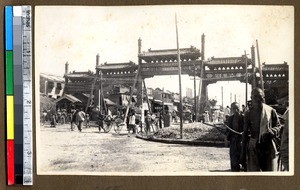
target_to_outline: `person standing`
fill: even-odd
[[[278,137],[281,127],[278,116],[277,115],[276,110],[269,106],[264,103],[264,92],[259,88],[254,88],[251,93],[252,106],[249,110],[245,112],[244,127],[243,133],[242,148],[242,154],[241,159],[242,163],[245,163],[247,157],[247,171],[275,171],[277,167],[278,152],[273,138]]]
[[[98,127],[99,133],[101,133],[101,129],[105,130],[102,128],[104,127],[104,123],[105,115],[100,112],[99,113],[98,120],[99,124]]]
[[[82,123],[84,122],[85,118],[85,114],[82,110],[82,107],[78,113],[77,114],[77,118],[76,116],[78,123],[78,129],[81,133],[82,129]]]
[[[77,113],[80,111],[78,109],[74,110],[76,109],[73,109],[71,115],[72,113],[71,118],[71,131],[75,130],[74,129],[74,124],[77,125],[76,119]]]
[[[226,121],[229,116],[231,115],[229,106],[227,106],[224,111],[224,116],[225,116],[224,120]]]
[[[228,118],[225,122],[225,123],[231,130],[228,129],[227,135],[227,139],[230,143],[230,159],[231,171],[233,171],[237,172],[241,170],[240,164],[240,160],[242,148],[242,134],[244,123],[244,118],[243,116],[240,112],[239,105],[236,101],[231,104],[231,111],[232,115],[228,117]],[[242,167],[245,169],[245,166]]]
[[[134,135],[135,133],[136,123],[135,125],[136,121],[135,123],[135,112],[132,112],[129,118],[128,134],[128,137],[130,137],[130,133],[131,129],[133,132]]]
[[[147,135],[150,131],[151,117],[149,112],[147,111],[145,119],[145,125],[146,123],[145,131]]]

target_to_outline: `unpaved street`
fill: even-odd
[[[140,175],[152,173],[153,175],[160,174],[180,174],[177,172],[184,172],[190,174],[201,175],[202,172],[228,171],[230,167],[229,160],[229,148],[221,148],[183,145],[167,144],[145,141],[134,137],[134,135],[128,138],[125,128],[120,135],[115,134],[113,129],[108,133],[99,133],[97,128],[93,127],[89,128],[83,128],[82,132],[76,131],[70,131],[70,125],[60,125],[55,128],[50,128],[48,124],[40,128],[37,140],[40,140],[37,152],[38,156],[38,172],[46,174],[57,173],[61,174],[66,173],[80,174],[82,172],[98,172],[112,174],[129,174],[133,172]]]

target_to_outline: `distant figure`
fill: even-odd
[[[230,141],[230,159],[231,171],[233,171],[237,172],[241,170],[240,164],[240,160],[242,149],[242,134],[244,123],[244,118],[239,109],[239,103],[235,102],[231,104],[231,111],[232,115],[228,117],[228,118],[225,122],[225,123],[232,131],[228,129],[227,136],[227,140]],[[245,169],[246,165],[242,167]]]
[[[71,118],[71,131],[75,130],[74,129],[74,125],[78,126],[76,125],[78,125],[76,118],[78,112],[79,112],[78,108],[77,110],[73,109],[71,115],[72,113]]]
[[[159,122],[158,120],[159,126],[159,128],[162,129],[163,119],[163,115],[161,110],[159,113],[159,117],[158,115],[159,119]],[[177,123],[177,118],[176,121]],[[175,117],[176,117],[176,116],[175,115]]]
[[[130,132],[132,129],[134,135],[136,132],[136,125],[135,116],[135,112],[132,112],[129,118],[128,133],[128,137],[130,137]]]
[[[98,127],[99,133],[101,133],[101,129],[102,129],[105,130],[103,129],[104,125],[105,114],[103,114],[100,112],[99,111],[98,120],[99,124]]]
[[[246,110],[246,108],[244,104],[242,106],[242,112],[243,114]]]
[[[57,117],[55,113],[53,113],[51,114],[50,123],[51,125],[49,126],[55,128],[57,123],[56,118]]]
[[[209,115],[208,111],[205,111],[204,116],[204,122],[207,123],[210,121],[209,116]]]
[[[86,120],[86,128],[89,128],[90,126],[90,118],[89,114],[86,114],[85,118]]]
[[[269,106],[264,103],[264,92],[259,88],[254,88],[251,93],[252,106],[249,110],[245,112],[245,118],[244,123],[242,151],[241,162],[245,163],[247,157],[247,171],[275,171],[277,168],[277,160],[278,156],[277,148],[275,142],[275,138],[277,138],[280,133],[281,126],[276,112],[273,108]]]
[[[224,116],[225,116],[224,120],[226,121],[229,116],[231,115],[229,106],[227,106],[224,111]]]
[[[151,117],[150,113],[147,111],[145,119],[145,125],[146,123],[145,131],[147,135],[149,131],[150,132]]]
[[[82,124],[85,120],[85,114],[82,110],[82,107],[78,113],[77,112],[76,118],[78,123],[78,127],[77,125],[79,131],[81,132],[82,130]]]
[[[169,111],[166,111],[164,115],[164,127],[170,127],[171,117],[171,113],[170,115]]]

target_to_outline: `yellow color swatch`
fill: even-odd
[[[7,96],[7,139],[10,140],[14,140],[14,96]]]

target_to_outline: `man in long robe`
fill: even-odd
[[[276,137],[279,135],[281,126],[277,115],[276,110],[269,106],[264,103],[264,92],[258,88],[253,89],[251,94],[252,106],[249,110],[245,112],[245,117],[243,135],[243,141],[242,145],[243,149],[241,158],[244,163],[246,160],[246,151],[247,153],[247,171],[276,171],[277,167],[277,163],[278,155],[277,148],[275,142]]]
[[[239,109],[239,103],[235,102],[231,104],[231,111],[232,115],[228,117],[228,118],[225,122],[226,125],[233,130],[228,130],[227,136],[227,140],[230,141],[230,159],[231,171],[237,172],[241,170],[240,161],[241,154],[242,148],[242,136],[241,134],[243,130],[244,122],[244,118]]]

